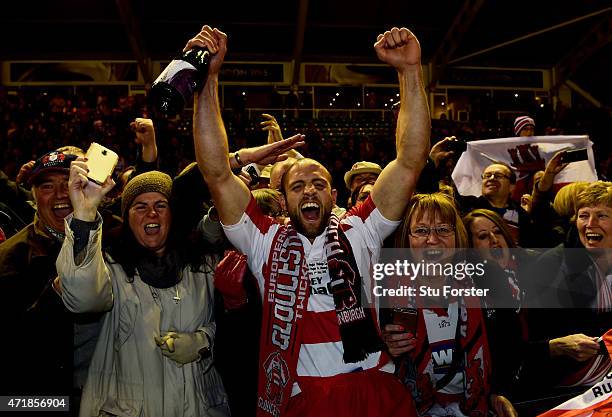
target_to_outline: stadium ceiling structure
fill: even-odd
[[[410,28],[420,40],[425,64],[432,64],[432,88],[448,67],[463,66],[554,69],[554,86],[567,85],[604,107],[612,108],[612,84],[609,80],[612,73],[612,0],[536,1],[454,0],[417,2],[405,0],[332,0],[207,1],[177,0],[166,2],[138,0],[22,0],[3,3],[0,19],[0,60],[65,60],[114,59],[137,60],[145,81],[152,81],[151,61],[169,59],[205,24],[218,27],[229,35],[228,61],[293,62],[296,69],[304,62],[378,63],[372,46],[378,33],[394,26]],[[294,84],[298,80],[297,70],[293,75]]]

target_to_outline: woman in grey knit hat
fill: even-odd
[[[186,240],[173,234],[171,200],[172,180],[166,173],[152,171],[136,176],[127,185],[122,196],[121,209],[124,222],[121,238],[103,255],[101,245],[101,220],[96,207],[114,184],[110,178],[100,187],[88,181],[86,161],[79,159],[72,164],[68,190],[75,211],[67,219],[66,238],[57,261],[64,303],[72,312],[105,312],[102,329],[90,367],[81,403],[80,416],[229,416],[226,395],[211,354],[216,330],[213,313],[213,266],[216,260],[206,253],[190,251]]]

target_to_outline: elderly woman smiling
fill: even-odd
[[[597,181],[586,186],[576,197],[574,223],[578,233],[580,247],[572,247],[572,242],[567,242],[548,251],[539,258],[531,276],[535,283],[534,296],[538,296],[545,309],[533,309],[530,320],[530,338],[547,341],[550,357],[548,361],[539,365],[546,367],[543,371],[539,369],[537,373],[548,376],[542,383],[553,387],[586,386],[599,380],[612,367],[608,355],[602,355],[598,341],[612,326],[612,288],[609,283],[612,272],[612,182]]]

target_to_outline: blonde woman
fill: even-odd
[[[490,408],[500,416],[511,417],[517,415],[508,398],[493,393],[492,365],[485,319],[480,300],[474,296],[448,298],[442,308],[421,297],[407,298],[406,307],[426,306],[418,309],[416,332],[408,331],[399,324],[385,324],[383,334],[390,354],[400,361],[398,375],[411,391],[420,416],[449,416],[486,415]],[[459,262],[457,248],[468,248],[468,236],[458,211],[450,197],[441,193],[415,195],[411,200],[406,215],[395,236],[396,248],[410,248],[414,263],[424,258],[431,262]],[[442,281],[450,285],[469,285],[471,278],[466,278],[459,284],[451,277],[428,277],[416,277],[430,283]],[[441,357],[452,358],[452,361],[444,361]]]

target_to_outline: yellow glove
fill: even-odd
[[[198,360],[205,354],[200,351],[205,352],[210,346],[210,342],[207,335],[202,331],[191,333],[179,333],[170,331],[165,333],[160,337],[155,337],[156,344],[159,346],[163,355],[180,364],[186,364]]]

